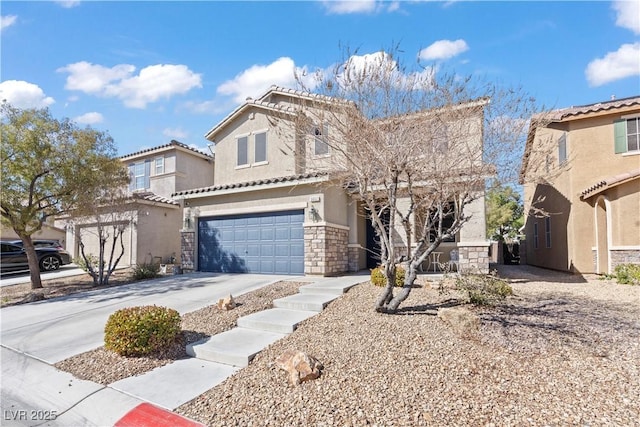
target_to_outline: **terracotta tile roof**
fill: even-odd
[[[604,191],[608,189],[616,186],[628,181],[635,179],[640,178],[640,168],[633,170],[615,176],[609,177],[595,183],[586,189],[580,192],[579,195],[582,200],[585,200]]]
[[[150,153],[157,150],[173,147],[180,147],[206,157],[213,158],[212,154],[208,154],[193,148],[185,144],[172,139],[170,143],[154,147],[125,155],[120,157],[120,159],[124,159],[132,157],[136,157],[142,155]]]
[[[215,134],[228,123],[234,119],[247,109],[252,107],[274,111],[277,111],[285,114],[292,115],[296,113],[295,109],[291,107],[288,107],[273,103],[261,100],[256,100],[248,98],[245,102],[234,110],[205,134],[205,138],[213,142]]]
[[[223,190],[235,189],[280,183],[285,183],[299,181],[326,176],[326,173],[315,172],[313,173],[301,174],[281,177],[264,179],[245,182],[227,184],[194,189],[173,193],[171,197],[213,192]]]
[[[580,106],[566,108],[554,111],[550,114],[553,120],[562,120],[572,116],[578,116],[578,115],[610,110],[625,107],[629,107],[635,105],[640,105],[640,96],[635,96],[626,98],[620,99]]]
[[[138,193],[133,192],[132,195],[133,199],[138,199],[156,203],[161,203],[178,206],[181,205],[177,201],[161,196],[151,192],[147,192],[143,193],[137,192]]]

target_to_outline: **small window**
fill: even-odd
[[[249,137],[246,136],[237,138],[237,166],[242,166],[248,164],[248,138]]]
[[[534,249],[538,249],[538,224],[537,222],[533,224],[533,245]]]
[[[137,190],[146,188],[145,183],[145,164],[141,162],[142,163],[136,163],[134,167],[134,189]]]
[[[545,221],[545,240],[546,248],[551,248],[551,237],[550,222],[551,218],[546,216]]]
[[[629,119],[626,121],[627,135],[627,151],[636,151],[640,150],[640,118],[636,117],[636,118]]]
[[[314,127],[314,153],[316,156],[323,155],[327,155],[329,152],[329,147],[327,138],[328,136],[328,125],[325,124],[321,127]]]
[[[558,164],[560,165],[566,161],[567,157],[566,136],[566,134],[564,134],[559,138],[558,143]]]
[[[267,162],[267,135],[265,131],[261,133],[255,134],[255,150],[254,163]]]
[[[154,174],[156,175],[160,175],[164,173],[164,159],[163,157],[159,157],[157,158],[156,158],[154,163],[155,167],[155,171]]]

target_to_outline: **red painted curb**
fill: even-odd
[[[167,410],[155,406],[148,403],[142,403],[131,410],[115,423],[114,427],[202,427],[206,427],[205,425],[188,419]]]

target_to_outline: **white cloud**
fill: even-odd
[[[98,94],[103,93],[111,82],[122,80],[130,76],[136,69],[133,65],[121,64],[110,68],[81,61],[58,69],[57,72],[66,72],[70,74],[67,78],[65,88],[69,90],[75,90],[84,92],[90,94]]]
[[[440,40],[435,42],[426,48],[421,50],[419,53],[419,58],[423,60],[438,60],[449,59],[462,53],[468,50],[469,48],[466,42],[462,38],[454,41],[448,40]]]
[[[190,135],[186,131],[181,128],[165,128],[163,131],[163,135],[169,138],[173,139],[182,140],[186,139]]]
[[[122,100],[127,107],[145,109],[147,104],[157,101],[162,98],[169,98],[178,94],[183,94],[196,87],[202,87],[201,75],[194,73],[184,65],[157,64],[141,69],[138,75],[133,75],[136,69],[133,65],[125,64],[120,64],[110,68],[82,61],[59,69],[59,72],[69,73],[66,83],[65,88],[69,90],[76,90],[95,95],[106,97],[114,97]]]
[[[375,0],[326,0],[321,2],[325,8],[329,13],[336,14],[368,13],[375,12],[378,7],[378,2]]]
[[[616,12],[617,15],[616,20],[616,25],[630,30],[636,34],[640,34],[640,0],[618,0],[613,2],[613,8]]]
[[[343,66],[340,75],[336,77],[347,91],[351,85],[358,86],[362,75],[366,75],[377,76],[385,81],[389,81],[393,82],[400,87],[422,87],[429,86],[433,79],[436,69],[431,67],[426,67],[423,71],[405,74],[398,68],[398,64],[388,52],[381,51],[370,54],[361,55],[355,55],[350,57]]]
[[[77,0],[58,0],[54,2],[58,4],[62,7],[65,8],[71,8],[76,7],[80,5],[81,1]]]
[[[590,86],[600,86],[610,82],[626,78],[631,76],[640,75],[640,41],[633,44],[623,44],[617,51],[607,53],[604,58],[595,59],[589,63],[585,71],[586,78]]]
[[[264,92],[272,85],[277,85],[287,87],[295,87],[297,82],[295,77],[296,73],[301,76],[308,76],[306,67],[297,67],[292,59],[287,57],[282,57],[267,65],[254,65],[239,74],[233,79],[225,82],[216,89],[218,93],[224,95],[232,96],[236,103],[241,103],[245,101],[247,97],[255,97],[260,95]],[[313,78],[305,79],[307,84],[313,85]]]
[[[34,84],[24,81],[8,80],[0,83],[0,100],[5,100],[15,107],[23,109],[34,108],[41,108],[46,107],[54,103],[55,101],[52,97],[48,97],[40,87]]]
[[[90,112],[74,118],[73,120],[78,123],[83,124],[91,125],[92,124],[100,123],[104,121],[104,119],[103,115],[97,112]]]
[[[3,30],[13,25],[17,22],[17,16],[15,15],[6,15],[0,17],[0,30]]]

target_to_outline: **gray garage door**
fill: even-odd
[[[237,272],[275,274],[304,274],[304,237],[303,230],[304,212],[301,210],[272,213],[237,215],[199,219],[199,257],[199,270],[211,272]]]

